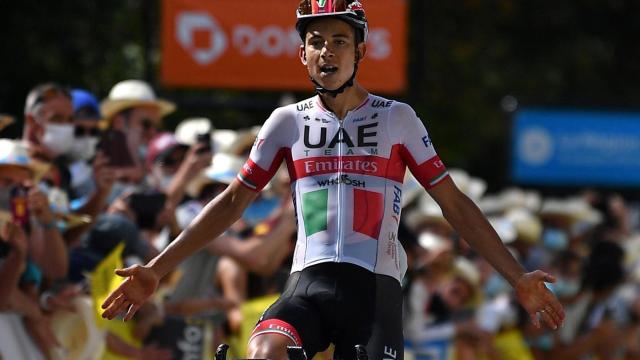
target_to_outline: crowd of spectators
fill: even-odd
[[[176,109],[172,102],[157,98],[152,87],[140,80],[126,80],[116,84],[102,101],[86,90],[66,88],[55,83],[38,84],[26,97],[21,139],[0,138],[0,359],[137,359],[210,358],[218,343],[231,343],[236,356],[242,357],[246,340],[257,318],[284,286],[289,271],[297,227],[286,168],[282,168],[236,224],[165,278],[156,296],[128,323],[100,320],[94,281],[99,267],[115,252],[123,266],[147,262],[165,248],[207,204],[235,178],[252,146],[258,129],[217,129],[208,118],[185,119],[173,132],[165,132],[162,119]],[[556,275],[557,281],[548,285],[565,306],[566,322],[558,331],[535,328],[514,300],[512,288],[453,231],[436,204],[408,173],[403,191],[403,215],[398,236],[406,249],[408,269],[404,279],[406,359],[640,359],[640,257],[639,214],[621,196],[588,190],[558,198],[543,198],[536,191],[513,188],[487,195],[485,182],[455,168],[449,172],[458,186],[479,205],[511,252],[530,270],[542,269]],[[331,359],[330,349],[319,358]],[[0,133],[8,121],[0,121]]]

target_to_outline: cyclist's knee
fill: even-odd
[[[250,358],[265,359],[287,359],[287,346],[291,346],[295,345],[293,341],[287,337],[279,334],[262,334],[252,338],[248,345],[248,352],[247,356]]]

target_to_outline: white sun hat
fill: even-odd
[[[508,219],[504,217],[489,217],[488,220],[491,225],[494,229],[503,243],[505,244],[509,244],[516,240],[517,236],[517,231],[513,223]]]
[[[533,213],[529,209],[522,207],[524,208],[515,208],[506,212],[505,217],[507,219],[512,223],[515,229],[517,237],[516,238],[524,243],[533,244],[537,243],[542,235],[543,227],[541,220]]]
[[[102,101],[101,106],[101,112],[106,119],[109,119],[121,111],[136,106],[154,106],[159,109],[161,116],[165,116],[173,112],[177,106],[174,103],[167,100],[157,98],[155,93],[149,84],[141,80],[125,80],[114,85],[109,94],[108,98]]]
[[[12,167],[25,169],[31,172],[34,181],[38,181],[48,170],[50,166],[49,164],[36,160],[29,156],[28,145],[24,142],[18,140],[4,139],[0,139],[0,166],[7,167]]]
[[[199,117],[195,118],[188,118],[182,121],[176,128],[175,132],[175,136],[178,142],[184,144],[190,145],[194,145],[197,139],[197,135],[204,134],[211,134],[214,128],[213,127],[210,119],[203,117]]]
[[[97,327],[95,320],[93,301],[89,296],[77,296],[72,301],[76,312],[58,311],[52,315],[51,326],[56,338],[64,350],[64,355],[59,359],[72,360],[89,360],[100,359],[106,346],[106,333]]]

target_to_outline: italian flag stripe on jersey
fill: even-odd
[[[354,189],[353,228],[354,231],[364,234],[374,239],[378,239],[382,222],[383,215],[383,195],[379,193],[375,192],[357,189]]]
[[[302,195],[302,209],[305,231],[307,237],[319,232],[327,230],[328,193],[328,188],[315,191],[307,192]]]

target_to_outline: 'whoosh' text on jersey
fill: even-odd
[[[342,121],[324,107],[318,96],[291,105],[276,109],[260,130],[248,159],[238,176],[241,183],[253,190],[260,191],[272,177],[284,159],[287,164],[298,223],[298,235],[291,272],[322,262],[346,262],[356,264],[376,273],[388,275],[400,280],[406,270],[406,255],[397,238],[402,196],[402,188],[406,166],[425,188],[433,187],[448,175],[446,168],[437,155],[426,129],[411,107],[403,103],[369,95],[362,105],[348,112]]]

